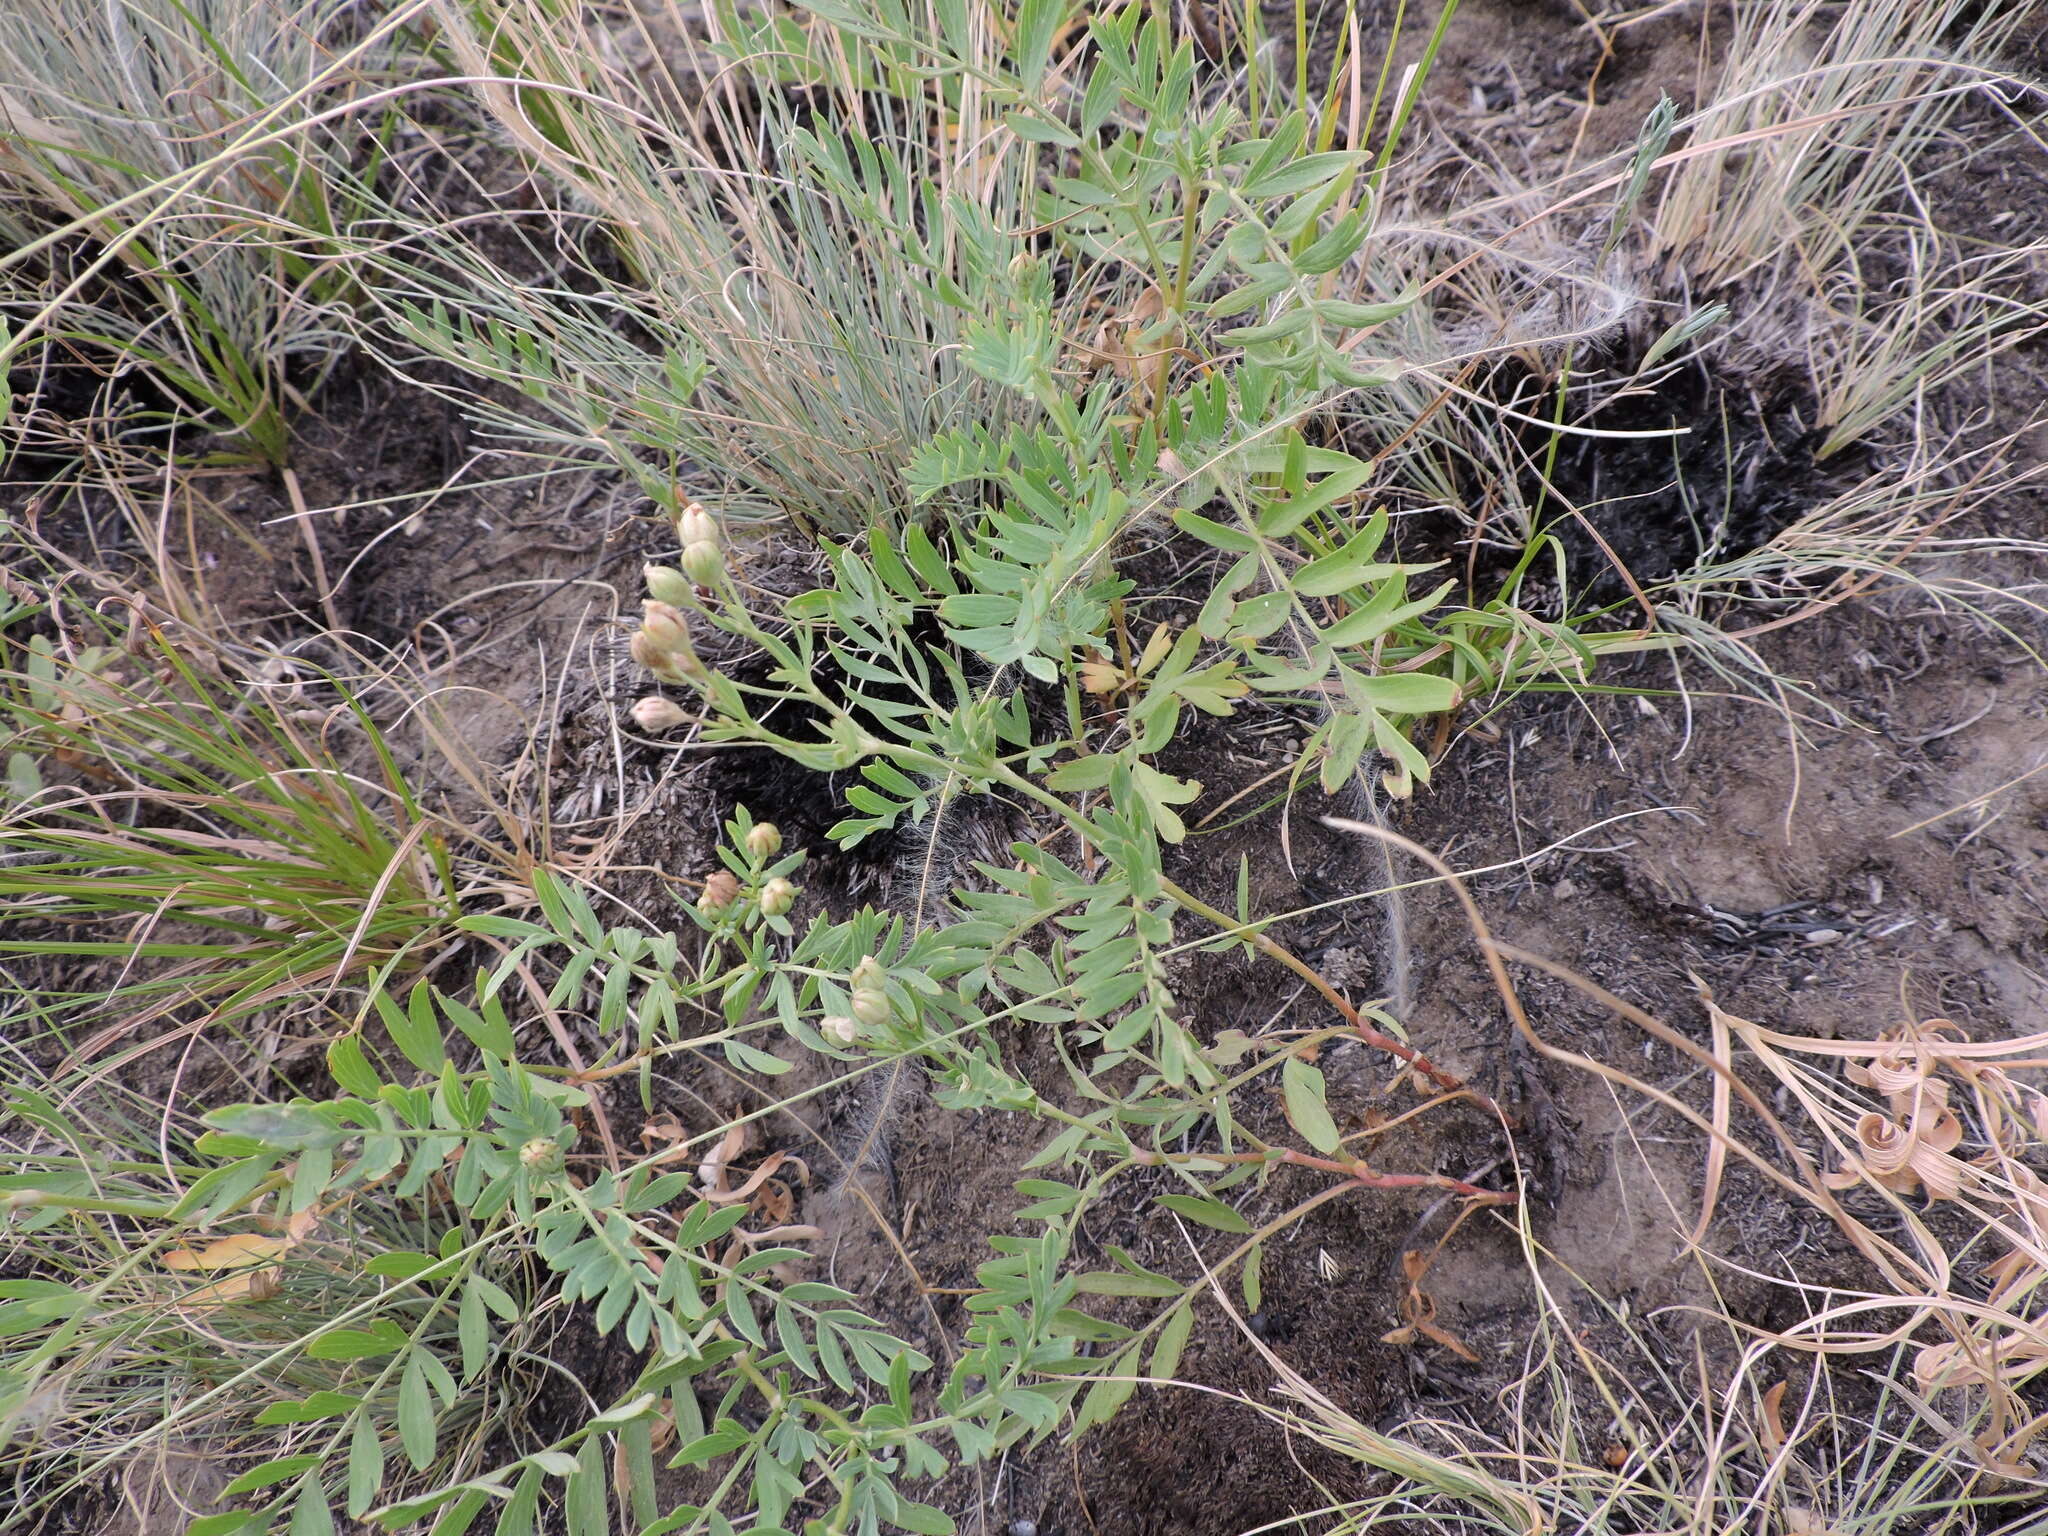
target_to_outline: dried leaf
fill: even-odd
[[[1408,1283],[1407,1292],[1399,1304],[1406,1325],[1383,1337],[1385,1342],[1408,1343],[1419,1334],[1473,1364],[1479,1363],[1479,1357],[1452,1333],[1435,1323],[1436,1307],[1433,1297],[1420,1288],[1419,1281],[1429,1266],[1432,1256],[1420,1250],[1405,1250],[1402,1257],[1403,1271]]]
[[[167,1269],[213,1271],[251,1267],[267,1262],[293,1246],[295,1239],[288,1237],[274,1237],[251,1233],[240,1233],[216,1239],[199,1250],[180,1248],[164,1253],[161,1261]]]
[[[182,1305],[212,1307],[244,1299],[261,1300],[277,1292],[280,1270],[274,1261],[298,1242],[296,1235],[270,1236],[242,1232],[217,1239],[197,1250],[182,1248],[167,1251],[160,1260],[167,1269],[211,1273],[230,1271],[226,1276],[180,1298]]]
[[[698,1171],[699,1182],[707,1198],[718,1199],[726,1195],[725,1174],[726,1165],[743,1150],[747,1129],[745,1121],[732,1125],[723,1138],[700,1163]]]
[[[1774,1456],[1783,1448],[1789,1438],[1782,1418],[1782,1404],[1790,1383],[1781,1379],[1763,1394],[1759,1423],[1760,1437],[1767,1455]]]
[[[1704,1240],[1717,1204],[1724,1172],[1730,1131],[1732,1066],[1730,1036],[1727,1018],[1719,1009],[1709,1006],[1713,1057],[1723,1070],[1714,1074],[1712,1086],[1711,1117],[1713,1132],[1709,1139],[1703,1176],[1700,1214],[1689,1241],[1697,1246]]]
[[[748,1199],[786,1161],[793,1161],[786,1153],[777,1152],[770,1155],[756,1171],[737,1189],[725,1189],[725,1169],[722,1163],[719,1167],[717,1185],[704,1191],[704,1198],[715,1204],[723,1204]]]
[[[1123,686],[1125,680],[1120,670],[1112,663],[1105,661],[1085,661],[1078,666],[1080,685],[1084,691],[1092,695],[1103,696],[1113,694]]]

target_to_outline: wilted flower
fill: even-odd
[[[760,891],[759,906],[764,916],[775,917],[784,915],[793,907],[797,893],[794,885],[785,878],[777,877],[768,881]]]
[[[757,859],[768,859],[780,851],[783,841],[779,828],[772,823],[762,822],[754,825],[746,835],[745,845],[749,853]]]
[[[819,1033],[828,1041],[841,1046],[851,1046],[858,1037],[859,1025],[855,1019],[846,1015],[834,1015],[823,1016],[818,1022]]]
[[[686,723],[691,718],[687,712],[665,698],[650,696],[638,700],[631,707],[629,714],[635,725],[645,732],[656,733],[668,731]]]
[[[707,915],[717,915],[727,910],[740,893],[740,884],[736,877],[728,871],[720,869],[706,878],[704,889],[697,902],[698,909]]]

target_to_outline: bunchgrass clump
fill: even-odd
[[[375,720],[345,686],[279,654],[266,659],[207,638],[163,614],[131,607],[117,626],[68,582],[52,581],[12,606],[0,642],[0,693],[9,797],[0,819],[8,853],[0,871],[1,953],[18,963],[90,965],[94,981],[67,1002],[50,988],[44,1002],[96,1020],[108,1037],[152,1035],[166,1017],[238,1022],[262,1012],[319,1010],[346,985],[382,968],[423,966],[442,952],[461,907],[453,845],[469,839],[421,804]]]
[[[355,277],[341,258],[340,238],[363,215],[383,150],[375,125],[350,116],[385,60],[390,24],[367,30],[347,0],[114,1],[81,7],[58,0],[22,0],[0,12],[0,264],[0,367],[91,381],[84,394],[106,396],[138,370],[175,402],[171,416],[218,435],[222,454],[283,466],[290,456],[290,419],[347,344]]]

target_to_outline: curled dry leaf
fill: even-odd
[[[1917,1046],[1903,1047],[1894,1045],[1873,1056],[1868,1064],[1852,1063],[1845,1070],[1850,1081],[1873,1089],[1886,1097],[1896,1118],[1907,1119],[1924,1109],[1939,1109],[1947,1105],[1949,1083],[1932,1075],[1937,1060],[1930,1054],[1923,1054]]]
[[[1403,1255],[1403,1266],[1408,1288],[1399,1305],[1404,1325],[1384,1335],[1382,1341],[1402,1345],[1410,1345],[1419,1337],[1426,1338],[1471,1363],[1479,1364],[1479,1357],[1455,1335],[1435,1322],[1436,1305],[1432,1296],[1421,1288],[1419,1283],[1429,1264],[1431,1257],[1419,1250],[1406,1250]]]
[[[700,1163],[698,1170],[700,1192],[707,1198],[716,1200],[726,1197],[727,1189],[725,1175],[726,1165],[744,1149],[748,1128],[746,1122],[738,1122],[729,1127],[725,1135]]]
[[[771,1179],[759,1189],[753,1202],[754,1212],[778,1227],[792,1221],[795,1205],[794,1195],[787,1183],[780,1179]]]
[[[1854,1128],[1859,1152],[1843,1169],[1826,1177],[1830,1187],[1847,1188],[1867,1178],[1896,1193],[1910,1195],[1924,1186],[1931,1199],[1954,1199],[1960,1192],[1969,1167],[1949,1154],[1962,1138],[1962,1125],[1953,1112],[1943,1107],[1931,1115],[1916,1115],[1906,1128],[1876,1111],[1863,1115]]]
[[[1915,1354],[1913,1374],[1921,1390],[1929,1395],[1947,1388],[1966,1385],[1996,1387],[2015,1379],[2024,1380],[2048,1364],[2048,1330],[2038,1324],[2010,1329],[1990,1341],[1946,1341],[1925,1347]]]
[[[1758,1423],[1759,1433],[1766,1454],[1774,1456],[1783,1448],[1789,1438],[1783,1421],[1782,1406],[1789,1384],[1786,1380],[1780,1380],[1771,1386],[1763,1395]]]
[[[1973,1041],[1947,1019],[1911,1021],[1866,1041],[1785,1035],[1726,1014],[1734,1034],[1780,1081],[1815,1125],[1844,1149],[1841,1168],[1819,1179],[1834,1190],[1869,1182],[1892,1192],[1958,1202],[1969,1250],[1988,1236],[1994,1251],[1969,1257],[1983,1292],[1956,1295],[1950,1281],[1965,1254],[1924,1223],[1908,1223],[1909,1258],[1925,1279],[1894,1275],[1905,1297],[1948,1336],[1919,1350],[1911,1370],[1923,1394],[1956,1389],[1980,1400],[1975,1407],[1993,1427],[1974,1443],[1979,1463],[1992,1477],[2017,1477],[2028,1447],[2048,1426],[2025,1389],[2048,1372],[2048,1313],[2041,1305],[2048,1265],[2048,1185],[2031,1164],[2048,1146],[2048,1095],[2012,1075],[2038,1066],[2048,1032]],[[1838,1059],[1848,1081],[1881,1097],[1885,1110],[1848,1111],[1800,1058]],[[1829,1211],[1867,1254],[1886,1248],[1852,1212],[1832,1205]],[[1837,1337],[1835,1348],[1890,1347],[1897,1334]],[[1817,1536],[1835,1536],[1825,1526],[1799,1528]],[[1967,1135],[1972,1155],[1957,1155]]]
[[[788,1154],[777,1151],[764,1160],[763,1164],[738,1187],[729,1189],[724,1186],[724,1166],[719,1169],[720,1176],[717,1188],[707,1188],[702,1192],[705,1199],[715,1204],[726,1204],[751,1198],[784,1162],[794,1161]]]

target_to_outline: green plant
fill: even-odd
[[[1372,225],[1371,156],[1330,147],[1336,119],[1323,100],[1276,101],[1252,70],[1246,100],[1205,77],[1191,42],[1129,7],[1080,23],[1064,0],[1030,0],[1009,28],[978,25],[967,6],[809,6],[797,17],[750,18],[718,10],[700,43],[678,16],[663,17],[671,67],[719,82],[679,106],[674,89],[610,66],[586,16],[540,0],[440,6],[445,39],[463,73],[493,77],[481,95],[495,122],[568,197],[565,225],[588,221],[627,265],[629,284],[594,272],[585,298],[550,280],[521,280],[471,245],[385,262],[388,317],[415,346],[515,388],[542,410],[473,401],[494,427],[564,452],[595,451],[620,463],[673,516],[683,464],[714,465],[720,502],[739,517],[783,516],[842,540],[878,519],[898,525],[934,487],[907,479],[922,444],[962,417],[989,431],[1034,420],[1098,375],[1111,385],[1114,412],[1147,416],[1193,363],[1241,350],[1277,363],[1306,389],[1365,384],[1378,376],[1349,360],[1362,334],[1401,305],[1343,297],[1333,278]],[[939,503],[971,506],[968,487]]]
[[[96,984],[67,1002],[71,1018],[97,1017],[108,1039],[174,1013],[233,1023],[313,996],[314,1007],[352,979],[401,960],[423,965],[447,942],[460,900],[452,845],[468,839],[420,804],[374,718],[346,688],[301,663],[269,670],[181,625],[137,608],[121,630],[55,582],[8,614],[0,692],[11,794],[0,824],[10,856],[0,871],[1,955],[20,959],[114,957],[122,971],[111,987]]]
[[[59,1506],[167,1445],[196,1445],[239,1466],[230,1495],[263,1489],[312,1509],[307,1472],[331,1456],[346,1464],[347,1504],[359,1510],[385,1478],[394,1440],[414,1469],[435,1465],[474,1469],[494,1417],[515,1411],[534,1329],[524,1274],[492,1264],[474,1225],[442,1203],[323,1190],[312,1153],[281,1169],[249,1159],[223,1164],[182,1111],[113,1089],[54,1090],[10,1055],[0,1081],[9,1163],[0,1191],[8,1216],[3,1254],[10,1270],[33,1277],[0,1281],[0,1329],[8,1343],[0,1384],[0,1462],[17,1512]]]
[[[486,879],[402,775],[369,701],[322,677],[320,719],[275,707],[245,656],[144,621],[131,640],[71,604],[20,603],[6,832],[25,860],[0,867],[23,964],[136,952],[112,988],[18,989],[33,1035],[9,1060],[0,1415],[31,1431],[0,1457],[38,1514],[138,1448],[185,1436],[237,1459],[238,1476],[191,1536],[321,1536],[338,1518],[501,1533],[951,1530],[930,1486],[952,1471],[1102,1424],[1139,1388],[1173,1378],[1208,1299],[1256,1310],[1266,1245],[1326,1201],[1422,1188],[1468,1211],[1516,1205],[1512,1189],[1381,1166],[1379,1130],[1343,1126],[1319,1051],[1341,1038],[1385,1054],[1425,1102],[1499,1108],[1408,1040],[1402,1014],[1334,988],[1270,932],[1286,914],[1256,909],[1244,865],[1233,912],[1177,879],[1193,717],[1286,712],[1304,726],[1290,792],[1413,792],[1455,732],[1529,688],[1589,689],[1610,657],[1650,649],[1693,653],[1776,685],[1742,633],[1721,628],[1728,597],[1791,601],[1794,615],[1954,546],[1931,537],[1968,486],[1875,476],[1757,548],[1587,608],[1566,536],[1589,524],[1557,482],[1565,439],[1675,436],[1613,430],[1608,405],[1660,387],[1732,321],[1729,301],[1674,307],[1648,344],[1630,262],[1650,245],[1719,283],[1777,259],[1788,227],[1829,284],[1855,270],[1896,184],[1873,145],[1905,158],[1940,124],[1918,97],[1805,99],[1787,82],[1733,83],[1688,124],[1660,103],[1634,145],[1540,200],[1469,209],[1426,230],[1398,153],[1455,5],[1438,7],[1417,68],[1362,112],[1364,67],[1347,37],[1324,90],[1269,74],[1251,8],[1241,75],[1142,6],[821,0],[789,15],[716,7],[696,37],[677,7],[635,7],[630,32],[564,0],[444,0],[430,45],[559,200],[538,236],[430,229],[398,199],[358,244],[305,210],[403,343],[470,372],[449,387],[517,453],[611,462],[667,514],[631,656],[694,707],[709,743],[763,748],[845,776],[841,845],[902,832],[925,854],[895,909],[808,915],[804,854],[741,808],[692,908],[619,922],[509,824]],[[1406,1483],[1336,1529],[1393,1513],[1537,1529],[1739,1529],[1783,1512],[1744,1486],[1783,1469],[1669,1371],[1639,1392],[1592,1355],[1547,1290],[1523,1439],[1478,1446],[1438,1425],[1368,1432],[1291,1378],[1293,1422]],[[940,1361],[896,1338],[847,1292],[810,1277],[802,1242],[758,1197],[791,1160],[768,1152],[742,1179],[746,1129],[860,1076],[884,1085],[864,1138],[887,1135],[889,1104],[927,1078],[945,1107],[1024,1116],[1044,1128]],[[1815,392],[1843,442],[2019,333],[1985,317],[1968,283],[1849,316],[1815,343]],[[285,1020],[315,1049],[227,1074],[154,1123],[63,1056],[82,1013],[113,1012],[118,1030],[174,1015],[235,1025],[295,1000]],[[1328,1011],[1321,1023],[1250,1036],[1192,1028],[1175,961],[1232,949],[1292,972]],[[540,1368],[536,1321],[575,1313],[637,1359],[637,1376],[564,1426],[508,1406]],[[1185,1223],[1186,1272],[1105,1260],[1083,1227],[1132,1199]],[[1001,796],[1037,822],[1006,858],[965,870],[947,826],[969,797]],[[1884,1459],[1839,1509],[1918,1512],[1922,1487],[1953,1492],[1955,1463]],[[685,1124],[651,1118],[669,1069],[716,1071],[751,1106]],[[1710,162],[1739,179],[1730,227],[1665,240]],[[1464,517],[1473,554],[1419,559],[1407,514]],[[1839,81],[1883,63],[1872,6],[1848,6]],[[1187,592],[1138,585],[1141,539],[1171,540]],[[765,557],[783,519],[810,538],[810,590]],[[601,1086],[634,1085],[644,1134],[621,1146]],[[663,694],[631,716],[650,732],[693,712]],[[1587,1426],[1604,1410],[1627,1432],[1617,1468]],[[1787,49],[1811,8],[1762,6]]]
[[[11,1181],[13,1206],[41,1228],[68,1212],[115,1211],[199,1227],[229,1219],[274,1195],[296,1211],[347,1211],[371,1194],[433,1240],[371,1259],[363,1274],[398,1282],[366,1296],[334,1286],[281,1354],[363,1362],[375,1374],[258,1414],[317,1426],[314,1445],[250,1468],[234,1485],[247,1502],[199,1522],[210,1536],[318,1519],[331,1502],[395,1530],[429,1513],[457,1528],[494,1507],[500,1532],[526,1530],[548,1479],[560,1478],[572,1530],[606,1529],[607,1437],[632,1470],[616,1486],[636,1529],[717,1531],[728,1518],[781,1529],[800,1501],[822,1512],[823,1529],[945,1531],[951,1522],[898,1486],[1113,1413],[1146,1374],[1171,1378],[1202,1289],[1120,1259],[1121,1270],[1077,1273],[1068,1258],[1079,1220],[1133,1169],[1169,1168],[1184,1189],[1162,1203],[1191,1222],[1242,1237],[1223,1260],[1255,1298],[1258,1244],[1324,1200],[1366,1186],[1437,1185],[1482,1202],[1505,1197],[1429,1175],[1378,1175],[1343,1144],[1305,1057],[1320,1034],[1203,1050],[1074,1116],[1045,1101],[1003,1065],[998,1025],[1078,1017],[1097,1075],[1179,1026],[1148,1004],[1114,1020],[1133,992],[1115,956],[1136,906],[1131,894],[1042,858],[949,924],[918,934],[872,910],[795,930],[771,897],[803,861],[774,851],[742,811],[722,853],[730,879],[692,915],[705,940],[694,955],[673,937],[604,925],[575,888],[542,872],[534,880],[546,923],[477,914],[460,925],[504,951],[466,1000],[419,981],[404,1000],[373,987],[360,1025],[327,1047],[337,1098],[253,1103],[207,1112],[189,1190],[173,1207],[109,1202],[60,1154]],[[715,1054],[732,1070],[772,1081],[791,1064],[765,1047],[777,1035],[856,1068],[908,1055],[935,1073],[944,1103],[1034,1113],[1064,1126],[1032,1164],[1068,1175],[1023,1180],[1029,1238],[995,1236],[959,1351],[929,1410],[917,1410],[912,1380],[932,1363],[866,1319],[842,1290],[783,1274],[803,1253],[745,1229],[747,1189],[726,1189],[722,1166],[675,1169],[731,1136],[724,1124],[635,1159],[584,1153],[572,1120],[593,1081],[650,1071],[677,1053]],[[513,1452],[483,1470],[439,1459],[458,1382],[423,1330],[453,1310],[464,1382],[501,1348],[510,1311],[482,1275],[514,1273],[533,1260],[554,1273],[562,1303],[588,1302],[599,1331],[617,1330],[649,1363],[626,1396],[558,1442]],[[578,1072],[524,1063],[506,984],[543,960],[552,974],[551,1008],[591,995],[606,1055]],[[1313,1151],[1269,1143],[1234,1125],[1217,1152],[1177,1150],[1186,1130],[1271,1074]],[[1286,1166],[1325,1171],[1329,1187],[1256,1231],[1222,1194]],[[56,1369],[75,1344],[49,1294],[26,1291],[13,1299],[32,1352],[24,1370]],[[675,1427],[674,1468],[706,1468],[703,1495],[669,1511],[651,1505],[655,1421]],[[1154,1298],[1157,1315],[1137,1329],[1089,1316],[1089,1295]],[[415,1472],[392,1499],[374,1445],[388,1413]],[[1025,941],[1062,916],[1071,934],[1043,958]],[[47,1127],[63,1117],[23,1099],[13,1111]],[[865,1379],[888,1401],[848,1406]]]
[[[25,0],[0,15],[0,236],[0,362],[74,366],[111,380],[141,368],[223,438],[227,454],[286,464],[292,408],[345,347],[354,276],[340,260],[342,236],[364,212],[382,148],[374,134],[359,137],[321,120],[348,106],[378,63],[386,27],[352,38],[347,5],[325,0],[309,5],[270,0],[123,0],[82,10],[58,0]]]

